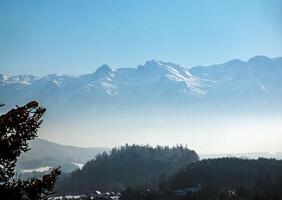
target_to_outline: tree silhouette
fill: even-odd
[[[59,168],[57,168],[41,178],[33,178],[23,181],[14,178],[17,159],[20,155],[20,154],[29,150],[28,145],[28,141],[37,137],[37,130],[40,126],[42,122],[41,118],[45,112],[44,108],[40,107],[38,102],[32,101],[24,106],[15,108],[0,116],[0,199],[15,200],[21,199],[30,200],[47,199],[47,196],[53,193],[54,184],[61,172]],[[0,103],[0,107],[4,106]]]

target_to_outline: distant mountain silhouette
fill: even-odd
[[[55,167],[61,166],[63,172],[69,172],[79,168],[83,164],[92,159],[99,153],[110,150],[106,148],[95,147],[97,148],[86,148],[64,145],[63,145],[48,141],[40,138],[36,138],[36,139],[30,142],[30,146],[31,150],[21,155],[17,163],[17,169],[18,173],[29,172],[44,172],[44,170],[48,170]]]

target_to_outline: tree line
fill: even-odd
[[[153,199],[164,200],[188,200],[205,200],[209,199],[220,200],[282,200],[282,160],[260,158],[256,160],[233,158],[220,158],[218,159],[208,159],[192,163],[185,167],[179,170],[175,173],[160,181],[158,190],[144,191],[129,189],[124,191],[121,200],[127,200],[131,199],[140,200],[149,200]],[[201,186],[201,190],[194,192],[189,192],[182,196],[176,195],[175,191],[180,190],[185,190],[185,188],[192,188],[199,185]]]
[[[65,176],[58,183],[57,187],[59,191],[66,192],[80,193],[83,192],[89,192],[97,190],[106,191],[121,191],[128,187],[139,189],[146,188],[157,188],[159,181],[159,179],[176,171],[192,162],[198,161],[199,159],[198,155],[193,151],[181,145],[172,147],[162,147],[160,146],[154,147],[147,145],[136,145],[127,145],[112,149],[109,153],[104,152],[104,153],[97,155],[95,159],[88,162],[83,168]]]

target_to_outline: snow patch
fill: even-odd
[[[28,173],[37,172],[41,172],[41,173],[50,171],[50,169],[54,168],[49,166],[43,166],[45,167],[41,167],[33,169],[26,169],[21,171],[24,173]]]
[[[75,165],[80,169],[82,169],[84,165],[83,163],[77,163],[73,162],[74,166]]]

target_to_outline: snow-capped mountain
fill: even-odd
[[[104,64],[93,73],[79,76],[73,76],[52,74],[47,76],[39,77],[32,75],[22,75],[18,76],[0,75],[0,101],[8,105],[22,104],[29,100],[36,99],[42,102],[48,106],[61,105],[68,103],[72,104],[81,102],[95,104],[115,103],[120,104],[155,102],[173,102],[182,103],[200,100],[213,101],[231,99],[249,100],[257,98],[262,99],[272,99],[276,100],[282,97],[282,58],[276,58],[272,59],[262,56],[257,56],[250,59],[246,62],[236,59],[222,64],[203,67],[195,67],[188,69],[172,63],[152,60],[135,68],[119,68],[114,70]]]
[[[282,77],[281,79],[282,71],[282,58],[277,58],[271,59],[267,57],[263,56],[257,56],[251,58],[246,62],[236,59],[223,64],[209,66],[207,67],[193,67],[190,71],[193,75],[199,77],[203,79],[211,80],[216,82],[215,86],[210,91],[210,95],[216,95],[216,96],[224,94],[229,96],[233,98],[236,97],[242,98],[247,97],[266,97],[273,96],[275,99],[277,96],[281,97],[282,87]]]
[[[32,100],[38,100],[43,107],[47,108],[42,127],[38,136],[54,141],[65,144],[93,146],[104,146],[108,147],[122,145],[126,142],[132,143],[169,144],[183,143],[200,141],[199,145],[204,149],[211,144],[219,140],[211,136],[207,141],[207,134],[221,138],[220,134],[232,134],[236,135],[248,133],[249,137],[244,137],[248,143],[252,143],[255,138],[264,142],[269,139],[269,143],[274,144],[272,140],[280,141],[278,136],[281,132],[282,94],[282,58],[275,58],[271,59],[263,56],[256,56],[245,62],[238,60],[233,60],[222,64],[203,67],[186,68],[172,63],[152,60],[133,68],[121,68],[113,69],[105,64],[92,73],[78,76],[74,76],[53,74],[41,77],[30,75],[11,76],[7,75],[0,75],[0,102],[6,105],[0,109],[1,114],[16,105],[22,105]],[[261,138],[266,133],[271,135],[262,139],[254,134],[260,134]],[[281,150],[277,147],[275,151]]]

